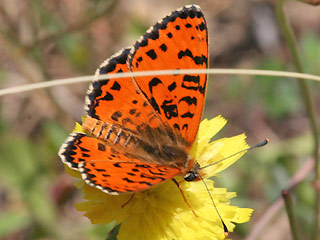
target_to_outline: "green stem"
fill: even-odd
[[[293,203],[291,195],[287,190],[283,190],[282,192],[282,196],[285,204],[286,210],[288,217],[290,225],[291,235],[292,233],[292,238],[293,240],[297,240],[299,239],[298,236],[299,236],[297,230],[298,230],[297,225],[297,223],[293,208]]]
[[[295,36],[291,27],[288,21],[284,12],[284,4],[286,0],[278,0],[276,3],[276,13],[281,30],[287,45],[292,58],[293,63],[297,71],[298,72],[303,73],[304,71]],[[299,88],[305,107],[310,123],[314,141],[314,151],[313,153],[315,161],[315,180],[316,182],[320,180],[319,169],[319,153],[318,149],[319,143],[317,122],[316,121],[316,116],[310,94],[309,88],[305,80],[301,79],[298,79]],[[316,196],[314,208],[314,222],[313,231],[311,239],[317,239],[317,236],[319,236],[319,218],[318,218],[320,211],[320,197],[318,191],[316,191]],[[306,3],[306,0],[302,1]]]

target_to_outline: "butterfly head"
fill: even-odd
[[[184,174],[184,180],[189,182],[193,181],[197,181],[201,180],[200,170],[200,166],[199,163],[195,162],[194,161],[194,165],[193,168],[192,168]]]

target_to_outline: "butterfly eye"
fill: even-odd
[[[192,172],[194,171],[190,171],[188,172],[184,175],[184,179],[187,181],[193,181],[199,177],[198,173]]]

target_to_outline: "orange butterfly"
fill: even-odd
[[[73,169],[80,171],[85,182],[109,194],[116,194],[141,191],[182,174],[186,181],[200,180],[200,166],[188,153],[194,142],[202,115],[206,93],[207,79],[207,74],[181,74],[168,76],[155,76],[100,80],[94,80],[87,93],[85,109],[88,113],[81,127],[86,133],[75,132],[71,134],[61,148],[59,154],[63,162]],[[164,18],[151,28],[137,41],[133,47],[124,49],[114,55],[103,63],[96,72],[96,76],[121,72],[132,72],[152,70],[175,69],[206,69],[208,65],[208,44],[207,25],[200,7],[195,5],[189,5],[175,11]]]

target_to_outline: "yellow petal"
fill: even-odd
[[[76,124],[76,125],[74,129],[73,128],[73,132],[80,132],[84,133],[84,131],[81,125],[81,123],[80,125],[77,121]]]
[[[232,155],[249,147],[245,141],[246,137],[245,134],[240,134],[240,135],[228,138],[223,138],[206,145],[204,148],[204,153],[196,159],[202,167],[206,166],[213,163],[218,162],[218,163],[203,169],[202,171],[209,177],[214,175],[228,167],[240,158],[247,151],[244,151],[233,156]],[[228,158],[220,162],[219,161],[227,157]]]
[[[210,140],[213,136],[214,136],[224,127],[227,122],[223,117],[219,115],[211,120],[205,119],[200,123],[198,133],[196,139],[190,152],[190,155],[194,157],[196,159],[203,153],[205,146]]]

